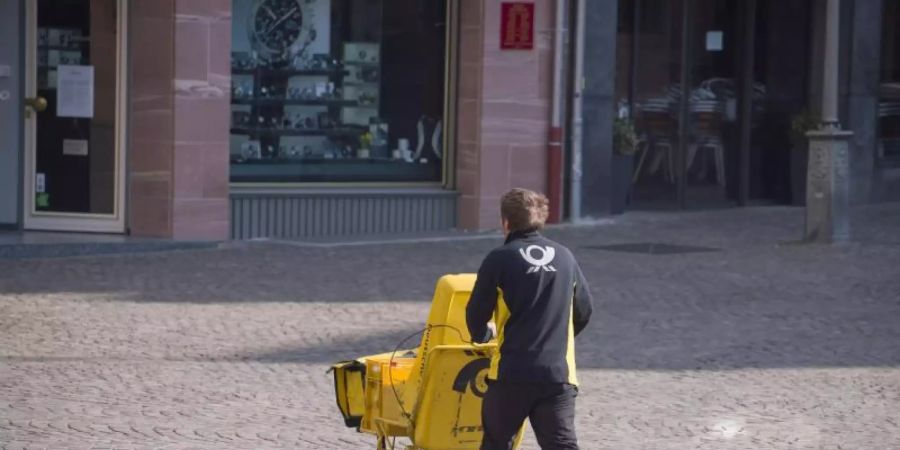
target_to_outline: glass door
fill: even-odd
[[[638,143],[634,161],[630,209],[673,209],[679,206],[678,191],[680,158],[680,117],[682,101],[682,86],[684,52],[682,39],[684,26],[686,0],[620,0],[616,78],[617,118],[633,123]]]
[[[791,203],[793,197],[803,198],[802,183],[805,179],[805,152],[793,150],[791,126],[804,119],[810,50],[810,0],[619,0],[616,89],[618,119],[632,121],[638,142],[632,180],[630,209],[719,208],[758,202]]]
[[[26,6],[25,194],[25,228],[39,230],[124,232],[123,159],[122,150],[124,121],[122,99],[125,2],[120,0],[28,0]]]
[[[740,146],[741,127],[739,106],[742,93],[741,82],[746,68],[740,58],[742,9],[748,2],[729,0],[692,0],[690,7],[690,26],[685,40],[689,47],[686,52],[688,87],[681,117],[687,122],[684,129],[686,138],[682,148],[684,159],[681,163],[683,205],[694,210],[733,206],[734,202],[729,197],[727,187],[735,184]]]
[[[886,0],[883,6],[881,57],[881,73],[879,90],[878,115],[878,150],[879,164],[887,164],[893,166],[900,162],[900,29],[897,25],[900,21],[900,0]]]
[[[756,0],[755,25],[753,32],[753,51],[751,56],[753,69],[752,102],[749,108],[749,146],[746,160],[747,184],[745,188],[749,201],[755,204],[783,204],[804,205],[806,200],[807,144],[805,133],[808,129],[818,126],[819,118],[817,114],[811,114],[809,106],[809,91],[813,4],[812,0]]]

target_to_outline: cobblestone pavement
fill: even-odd
[[[361,449],[374,448],[373,439],[343,427],[334,403],[331,379],[324,371],[332,361],[387,350],[424,323],[433,284],[440,274],[476,270],[481,257],[496,241],[484,238],[430,243],[320,247],[278,242],[234,244],[222,249],[134,255],[0,261],[0,449]],[[791,244],[802,224],[801,210],[769,208],[669,214],[634,213],[606,225],[556,228],[549,233],[575,250],[600,302],[595,320],[577,344],[582,385],[578,408],[578,428],[584,449],[899,449],[900,440],[900,204],[862,210],[857,243],[828,247]],[[602,250],[597,246],[645,242],[716,248],[710,252],[653,255]],[[536,448],[530,435],[525,448]]]

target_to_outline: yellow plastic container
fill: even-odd
[[[365,411],[365,399],[366,367],[365,362],[358,360],[340,362],[332,366],[330,370],[333,374],[336,396],[338,407],[344,419],[346,427],[359,427]]]
[[[414,399],[406,398],[405,386],[410,376],[414,358],[396,356],[391,363],[391,353],[366,358],[365,411],[360,427],[360,431],[378,434],[383,432],[388,436],[405,436],[407,432],[404,427],[401,431],[392,426],[389,431],[384,430],[385,426],[379,423],[381,419],[396,424],[406,424],[407,417],[402,413],[412,408]]]
[[[482,398],[487,389],[486,378],[488,371],[490,354],[494,351],[495,347],[484,349],[474,349],[470,346],[437,346],[430,352],[421,393],[414,417],[414,442],[416,446],[427,450],[472,449],[479,448],[483,433],[481,417]]]
[[[475,274],[446,275],[438,281],[428,319],[419,347],[412,353],[408,350],[369,356],[334,365],[337,402],[347,425],[358,427],[358,431],[375,434],[377,450],[392,449],[395,438],[407,437],[411,444],[402,448],[409,450],[462,450],[479,448],[483,434],[481,415],[482,398],[487,389],[486,379],[492,354],[497,350],[496,342],[483,345],[471,344],[465,320],[465,311],[475,280]],[[520,431],[517,441],[522,440]]]

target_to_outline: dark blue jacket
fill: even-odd
[[[474,341],[483,342],[490,338],[486,323],[493,319],[497,325],[499,352],[492,360],[488,379],[500,381],[566,383],[577,385],[574,350],[574,338],[587,324],[592,312],[592,299],[589,287],[572,253],[565,247],[533,231],[511,233],[505,244],[489,253],[482,263],[466,312],[468,329]]]

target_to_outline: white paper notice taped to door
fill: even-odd
[[[36,173],[35,182],[35,193],[44,193],[46,190],[46,178],[44,173]]]
[[[81,140],[63,139],[63,155],[84,156],[88,155],[88,140]]]
[[[706,51],[717,52],[724,50],[724,31],[708,31],[706,34]]]
[[[94,66],[74,65],[59,65],[57,69],[57,108],[56,112],[58,117],[92,118],[94,113]]]

